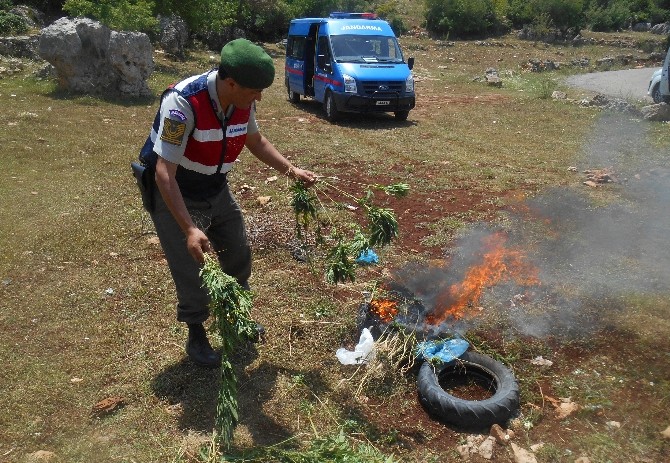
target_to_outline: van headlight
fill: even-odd
[[[406,80],[405,86],[407,94],[408,93],[413,93],[414,91],[414,82],[413,75],[410,73]]]
[[[355,79],[351,76],[344,74],[343,76],[344,84],[344,88],[346,93],[357,93],[357,87]]]

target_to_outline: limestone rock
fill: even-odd
[[[60,87],[70,92],[110,96],[127,96],[132,97],[149,96],[151,92],[146,81],[153,71],[153,62],[151,42],[146,34],[135,32],[115,32],[100,23],[87,18],[61,18],[39,32],[39,56],[55,67]]]

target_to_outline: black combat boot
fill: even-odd
[[[204,367],[215,368],[221,366],[221,354],[213,349],[208,339],[204,328],[202,324],[188,324],[189,330],[188,339],[186,345],[186,352],[193,362]]]

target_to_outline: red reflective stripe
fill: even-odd
[[[298,75],[304,75],[304,71],[287,66],[285,66],[285,69],[287,73]]]
[[[335,86],[341,86],[344,84],[343,83],[323,76],[317,75],[315,75],[313,79],[318,80],[325,82],[327,84],[331,84]]]

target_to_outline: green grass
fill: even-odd
[[[511,228],[514,223],[506,209],[557,186],[582,189],[581,178],[566,168],[581,162],[583,147],[602,116],[598,111],[547,99],[559,74],[530,75],[517,72],[524,59],[606,55],[617,50],[602,47],[536,47],[507,37],[510,47],[483,47],[464,40],[449,48],[428,39],[405,37],[402,45],[416,57],[418,104],[405,125],[386,117],[351,116],[335,126],[325,122],[320,105],[307,101],[295,106],[286,101],[279,48],[268,46],[277,57],[278,78],[258,105],[260,130],[296,164],[341,179],[339,184],[358,195],[360,184],[406,182],[411,188],[409,197],[389,204],[399,214],[400,242],[381,253],[382,265],[360,270],[357,283],[335,287],[324,282],[322,269],[293,260],[287,243],[295,237],[290,191],[285,181],[265,182],[274,173],[245,153],[230,178],[234,192],[245,183],[256,189],[237,196],[248,217],[256,251],[252,283],[255,293],[253,316],[268,329],[268,340],[254,349],[244,349],[234,358],[240,383],[240,418],[232,452],[254,461],[322,458],[331,451],[355,460],[393,455],[394,461],[437,461],[453,457],[460,434],[427,419],[416,403],[413,376],[394,378],[388,371],[360,397],[353,398],[361,374],[338,364],[334,351],[357,340],[356,314],[362,291],[374,288],[388,273],[413,260],[426,265],[451,246],[468,224],[487,219]],[[36,450],[54,451],[57,461],[199,461],[200,446],[211,441],[218,373],[197,369],[184,358],[185,329],[175,321],[173,284],[136,190],[129,166],[148,133],[158,101],[123,102],[63,94],[49,81],[37,81],[27,73],[0,80],[0,104],[7,109],[0,130],[0,244],[0,357],[5,361],[0,376],[0,456],[17,463]],[[534,425],[521,433],[519,444],[549,442],[544,461],[571,461],[583,452],[596,462],[647,454],[661,462],[669,450],[657,435],[667,424],[666,406],[670,397],[667,363],[668,295],[628,294],[621,304],[635,309],[611,316],[620,342],[612,353],[607,336],[584,342],[509,340],[495,318],[472,336],[479,347],[510,365],[521,382],[523,418]],[[156,97],[167,83],[211,67],[210,52],[196,50],[186,63],[171,63],[161,58],[149,83]],[[664,165],[670,143],[666,124],[649,124],[645,142],[654,148],[644,160],[630,153],[621,156],[623,165],[633,173],[648,163]],[[586,407],[566,423],[556,423],[544,397],[570,395]],[[500,90],[472,79],[491,66],[515,72]],[[110,396],[122,396],[126,406],[108,416],[96,419],[90,412],[95,402]],[[539,370],[527,361],[540,354],[558,360],[553,370]],[[620,196],[615,188],[596,191],[602,204],[616,202]],[[625,394],[630,386],[644,400],[645,414],[636,411],[636,398]],[[619,432],[608,431],[603,425],[610,419],[625,423]],[[547,229],[538,225],[529,244],[540,242]],[[256,196],[273,196],[270,205],[259,206]],[[347,213],[339,210],[332,220],[347,220]],[[413,423],[401,422],[403,415],[416,417]],[[562,428],[579,429],[574,436]]]

